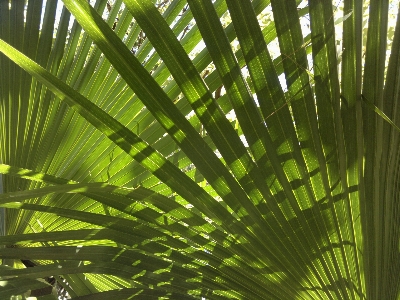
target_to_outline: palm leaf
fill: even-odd
[[[187,1],[130,0],[98,1],[73,0],[53,1],[28,0],[0,2],[0,115],[3,126],[1,131],[0,171],[2,175],[0,256],[2,260],[0,292],[1,298],[35,296],[52,288],[54,294],[41,295],[40,299],[69,296],[78,299],[395,299],[400,297],[399,217],[398,182],[399,121],[398,110],[398,57],[400,38],[399,19],[392,42],[387,40],[390,1],[373,1],[364,9],[361,2],[344,0],[341,7],[328,0],[309,0],[306,6],[295,0]],[[310,33],[304,33],[301,18],[309,18]],[[268,50],[275,41],[279,46],[279,56]],[[338,24],[343,27],[343,35],[337,35]],[[363,35],[363,22],[367,22],[367,32]]]

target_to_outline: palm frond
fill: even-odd
[[[37,296],[41,299],[71,298],[83,299],[396,299],[400,297],[399,207],[398,195],[399,107],[398,62],[400,42],[400,21],[390,29],[389,14],[390,1],[370,1],[366,7],[361,1],[295,0],[202,0],[99,0],[95,1],[77,0],[49,1],[0,1],[0,117],[3,125],[0,135],[0,170],[2,185],[0,216],[1,298]],[[309,30],[301,24],[308,19]],[[395,33],[387,38],[388,29]]]

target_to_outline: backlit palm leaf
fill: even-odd
[[[329,0],[309,0],[306,7],[295,0],[212,0],[164,1],[138,0],[95,1],[77,0],[50,1],[30,0],[0,2],[0,115],[2,124],[0,157],[3,189],[0,199],[6,232],[0,237],[1,277],[0,298],[30,294],[43,299],[56,299],[56,293],[78,299],[382,299],[397,299],[400,295],[398,168],[399,131],[398,85],[400,29],[394,34],[388,67],[386,61],[389,1],[371,1],[365,8],[360,1],[343,0],[343,36],[335,35],[336,6]],[[266,47],[277,39],[280,55],[273,57]],[[303,34],[300,20],[304,17],[310,20],[310,34]],[[363,36],[363,9],[368,16],[368,32]],[[262,22],[270,10],[275,21]],[[342,41],[339,57],[337,40]]]

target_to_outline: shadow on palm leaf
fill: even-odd
[[[200,283],[206,288],[201,294],[207,295],[206,290],[220,290],[225,285],[220,282],[226,282],[227,291],[234,290],[235,285],[254,285],[254,276],[263,276],[264,291],[277,292],[293,296],[305,285],[304,281],[309,275],[311,265],[323,255],[332,251],[332,247],[310,249],[307,242],[302,245],[296,245],[288,238],[283,238],[272,230],[266,233],[280,241],[278,248],[271,248],[264,256],[274,258],[269,266],[260,267],[258,260],[248,261],[239,267],[234,265],[241,261],[239,256],[233,253],[242,253],[247,250],[240,244],[231,243],[227,246],[223,246],[199,235],[193,235],[194,231],[184,233],[185,228],[176,224],[160,223],[153,227],[150,222],[155,220],[154,211],[150,212],[148,208],[133,215],[139,217],[141,212],[146,216],[153,214],[147,225],[124,219],[108,216],[71,211],[64,209],[40,207],[27,204],[20,207],[40,211],[54,213],[58,215],[87,222],[108,228],[99,230],[90,229],[73,232],[51,232],[31,235],[33,239],[44,241],[70,239],[77,240],[81,239],[87,242],[100,239],[109,239],[119,244],[134,248],[132,250],[112,247],[60,247],[57,251],[54,247],[33,249],[24,248],[13,251],[9,249],[1,250],[2,257],[27,258],[35,260],[48,259],[66,260],[89,261],[95,264],[99,261],[106,263],[111,262],[120,263],[124,266],[135,265],[134,270],[126,269],[127,275],[104,268],[98,268],[94,265],[85,270],[75,269],[66,269],[56,274],[65,274],[79,272],[111,274],[131,279],[145,269],[147,275],[167,270],[171,273],[167,277],[151,275],[149,280],[137,280],[151,284],[158,282],[166,282],[166,286],[170,285],[187,286],[187,292],[197,290]],[[314,207],[302,211],[311,229],[324,222],[322,214],[318,216],[317,212],[326,210],[328,205],[324,202],[318,210]],[[293,249],[301,248],[309,250],[308,259],[302,258],[303,268],[297,270],[297,274],[302,273],[303,277],[294,279],[288,271],[299,265],[293,254]],[[316,287],[310,284],[308,290],[315,290],[321,289],[325,292],[338,289],[333,285],[323,285]],[[297,235],[303,230],[298,219],[294,218],[288,221],[288,225],[292,228],[297,228]],[[235,281],[235,274],[249,273],[249,282],[245,282],[239,277]],[[351,289],[351,284],[342,279],[334,284],[344,284]],[[18,241],[29,240],[29,235],[16,237]],[[54,275],[54,270],[49,269],[47,276]],[[216,234],[221,235],[210,231],[206,233],[211,237]],[[186,223],[193,223],[188,219],[181,219]],[[109,203],[118,201],[109,197]],[[169,215],[172,211],[165,211],[164,215]],[[298,283],[297,289],[293,285],[293,281]],[[270,222],[271,228],[278,224]],[[331,244],[334,248],[342,245],[336,244]],[[191,277],[194,283],[187,284]],[[177,231],[177,237],[170,234]],[[313,237],[317,238],[318,230]],[[350,243],[344,243],[349,246],[354,246]],[[182,237],[191,235],[188,239]],[[7,237],[2,237],[4,243]],[[100,197],[91,195],[95,199]],[[280,251],[279,255],[273,251]],[[328,234],[334,229],[330,228]],[[168,291],[172,291],[168,288],[164,287]],[[103,193],[101,199],[105,198]]]

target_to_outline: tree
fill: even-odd
[[[56,298],[47,291],[52,285],[58,294],[78,299],[202,299],[398,299],[400,288],[398,171],[399,167],[399,69],[400,29],[395,30],[387,67],[386,61],[389,1],[371,1],[367,7],[368,31],[363,37],[363,1],[343,0],[343,32],[339,57],[335,33],[336,7],[329,0],[309,0],[306,8],[298,9],[299,0],[158,1],[142,0],[107,1],[63,0],[62,16],[56,17],[57,1],[47,1],[42,14],[42,0],[0,2],[1,100],[1,165],[4,193],[0,197],[0,205],[6,209],[5,235],[0,237],[1,279],[0,297],[31,295],[44,299]],[[277,37],[279,44],[280,56],[273,60],[266,46]],[[257,17],[271,5],[274,21],[262,23]],[[310,35],[302,36],[300,17],[310,18]],[[280,74],[284,74],[286,89],[281,87]],[[230,20],[225,27],[220,21],[223,16]],[[241,49],[232,51],[236,40]],[[69,27],[72,16],[77,20]]]

